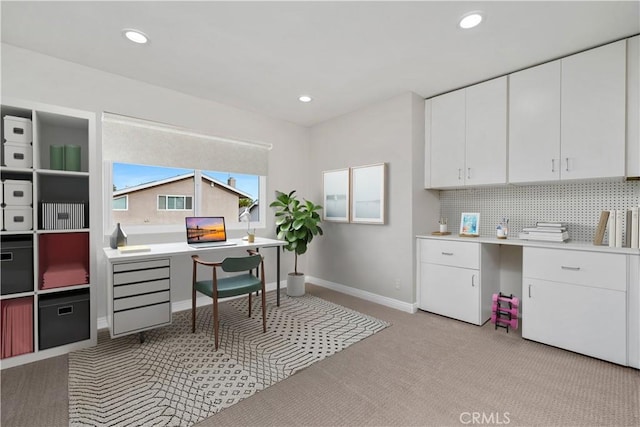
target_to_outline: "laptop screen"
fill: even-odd
[[[217,242],[225,242],[227,239],[224,217],[186,217],[185,219],[186,225],[187,243],[190,244]]]

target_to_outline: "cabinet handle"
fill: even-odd
[[[469,168],[471,167],[467,168],[467,179],[471,179],[471,168]]]
[[[532,285],[530,283],[528,286],[528,297],[531,298],[531,289]]]
[[[561,269],[565,270],[578,271],[580,270],[580,267],[561,266]]]
[[[554,173],[555,173],[555,160],[553,157],[551,160],[552,165],[551,172]]]
[[[569,158],[567,157],[565,158],[566,162],[566,170],[568,173],[569,169]]]
[[[471,281],[472,287],[475,287],[475,274],[471,277],[472,279]]]
[[[450,252],[442,252],[441,251],[442,255],[452,256],[454,254]]]
[[[458,180],[461,180],[461,168],[458,168]]]

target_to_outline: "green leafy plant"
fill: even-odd
[[[276,190],[276,200],[270,204],[270,207],[276,208],[276,226],[277,238],[286,241],[285,249],[294,252],[295,256],[295,261],[294,274],[298,275],[297,267],[298,255],[304,254],[307,250],[309,244],[316,235],[322,235],[323,231],[319,225],[322,221],[319,212],[323,207],[307,200],[300,202],[295,194],[296,189],[287,194]]]

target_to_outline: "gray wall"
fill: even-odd
[[[313,200],[320,204],[322,200],[322,171],[385,162],[387,163],[387,194],[386,225],[377,225],[325,222],[323,226],[325,234],[312,243],[309,250],[307,275],[408,303],[413,303],[415,299],[414,272],[414,234],[438,217],[439,207],[436,195],[423,189],[424,181],[424,100],[412,93],[407,93],[314,126],[311,130],[309,181]]]
[[[294,187],[305,197],[307,189],[307,165],[309,157],[309,132],[307,128],[224,105],[64,61],[2,43],[2,89],[3,103],[7,97],[34,102],[94,112],[97,116],[97,160],[95,165],[91,165],[93,181],[91,191],[92,203],[97,203],[98,217],[93,219],[92,228],[96,237],[93,241],[98,263],[98,317],[106,316],[106,293],[102,249],[109,241],[103,236],[112,230],[102,230],[103,207],[101,202],[103,169],[100,119],[103,111],[166,123],[221,137],[268,142],[273,144],[273,148],[269,153],[269,175],[267,181],[267,205],[273,199],[275,190],[288,190]],[[174,277],[185,277],[184,285],[174,287],[172,297],[174,301],[190,299],[188,263],[176,262],[177,270]],[[130,237],[131,244],[183,240],[184,233],[163,235]],[[267,208],[267,230],[258,230],[258,236],[273,237],[275,228],[271,210]],[[271,267],[274,255],[270,251],[265,251],[268,281],[275,281],[275,273]],[[293,269],[293,258],[286,253],[283,257],[282,269],[285,273]]]

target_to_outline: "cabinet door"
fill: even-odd
[[[436,97],[432,99],[431,122],[431,184],[432,188],[456,187],[464,185],[465,131],[465,90],[463,89]]]
[[[511,74],[509,80],[509,183],[520,183],[544,181],[556,181],[560,179],[560,92],[561,64],[559,60]]]
[[[466,132],[465,155],[465,185],[503,184],[507,182],[507,76],[492,80],[466,88]]]
[[[420,308],[438,314],[475,324],[480,324],[480,308],[479,299],[480,291],[479,274],[478,270],[473,270],[432,264],[422,263],[421,279]]]
[[[627,177],[640,177],[640,36],[636,36],[627,40],[627,143]]]
[[[562,103],[561,108],[561,179],[576,179],[610,177],[621,177],[625,175],[625,152],[626,40],[618,42],[567,57],[562,59],[561,88]]]
[[[523,282],[523,306],[522,337],[620,364],[626,365],[626,292],[525,278]]]

